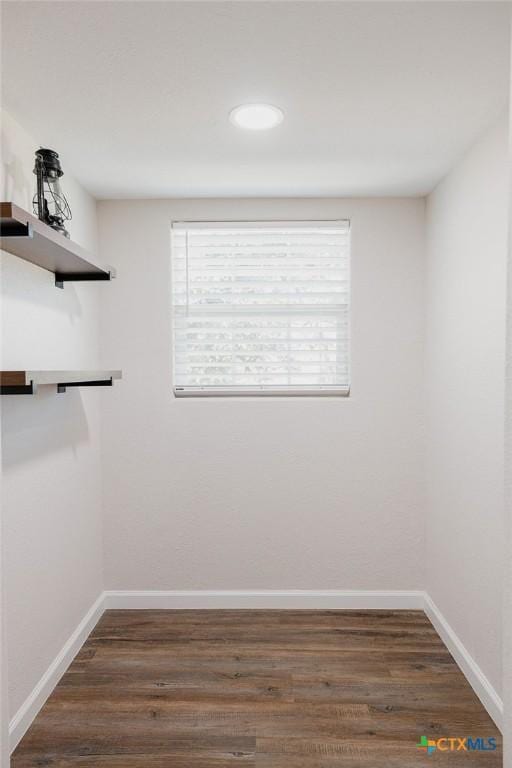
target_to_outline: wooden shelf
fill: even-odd
[[[0,395],[25,394],[34,394],[39,386],[55,385],[58,392],[65,392],[67,387],[94,386],[111,386],[114,380],[122,379],[122,372],[118,370],[98,370],[80,371],[76,370],[60,371],[55,370],[41,371],[23,371],[5,370],[0,372]]]
[[[115,270],[100,263],[82,247],[68,239],[31,214],[11,202],[1,202],[0,207],[0,245],[1,249],[39,266],[55,274],[55,282],[58,287],[63,287],[64,282],[71,281],[98,280],[109,280],[115,277]]]

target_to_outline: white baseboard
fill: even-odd
[[[439,635],[445,644],[476,694],[492,719],[501,731],[503,727],[503,702],[497,692],[434,602],[427,593],[425,593],[424,604],[424,610]]]
[[[102,593],[91,607],[67,641],[61,650],[12,719],[9,724],[9,749],[12,753],[26,732],[41,708],[67,669],[104,612],[104,594]]]
[[[10,752],[13,751],[106,609],[271,609],[394,610],[424,610],[470,684],[496,725],[501,729],[503,720],[503,704],[498,694],[431,599],[425,592],[417,590],[202,590],[141,591],[110,590],[101,594],[61,650],[11,721],[9,727]]]
[[[423,609],[423,592],[417,591],[321,590],[174,590],[170,591],[105,591],[105,607],[109,609],[336,609],[358,609],[362,610],[379,609]]]

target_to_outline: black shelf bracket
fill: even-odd
[[[0,237],[26,237],[33,238],[33,229],[31,223],[24,223],[13,220],[7,221],[3,220],[0,224]]]
[[[63,289],[65,282],[94,281],[109,281],[113,278],[111,272],[99,273],[89,273],[85,272],[81,273],[61,273],[55,272],[55,287]]]
[[[113,381],[111,377],[109,379],[93,381],[66,382],[58,383],[57,386],[57,393],[65,393],[68,387],[76,387],[89,386],[93,387],[100,386],[113,386]]]
[[[33,395],[36,391],[36,387],[32,381],[27,385],[0,385],[0,395]]]

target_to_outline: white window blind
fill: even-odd
[[[350,226],[348,221],[305,222],[180,222],[172,225],[172,274],[174,349],[174,391],[177,396],[210,395],[305,395],[310,394],[347,395],[349,391]]]

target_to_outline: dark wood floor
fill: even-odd
[[[410,766],[478,766],[492,768],[502,765],[500,735],[422,611],[107,611],[13,755],[12,768],[47,767],[82,768],[316,768],[336,766],[366,768],[406,768]],[[431,737],[497,737],[498,752],[446,752],[428,756],[415,747],[422,734]]]

